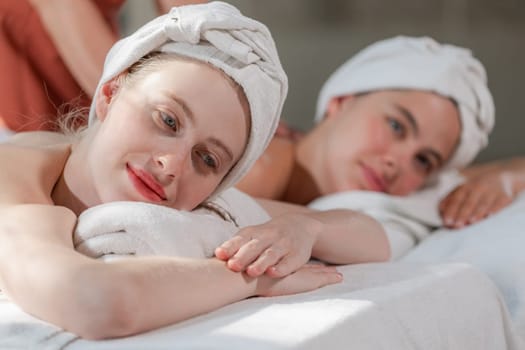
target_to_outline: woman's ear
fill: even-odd
[[[339,113],[343,107],[344,103],[351,99],[353,99],[353,95],[344,95],[346,96],[341,96],[333,97],[329,102],[326,109],[324,117],[326,119],[339,115]]]
[[[97,92],[97,94],[95,97],[95,104],[96,102],[95,109],[97,118],[101,121],[105,120],[109,109],[109,105],[115,96],[120,86],[119,78],[117,77],[103,84]]]

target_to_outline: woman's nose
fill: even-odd
[[[161,171],[162,176],[170,178],[180,178],[184,172],[190,165],[189,158],[190,160],[190,152],[186,150],[178,150],[177,152],[169,153],[162,154],[157,156],[155,160]]]
[[[388,154],[383,157],[383,176],[389,181],[393,180],[398,174],[399,172],[399,164],[400,162],[397,156],[393,154]]]

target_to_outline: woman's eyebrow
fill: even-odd
[[[416,120],[413,115],[409,110],[402,106],[398,104],[394,104],[395,107],[401,115],[403,115],[408,122],[412,129],[413,132],[417,137],[419,133],[419,128],[417,123]]]
[[[438,163],[438,167],[440,167],[442,166],[444,162],[443,159],[444,159],[441,154],[437,151],[433,149],[428,149],[427,152],[436,159],[437,163]]]
[[[184,100],[177,96],[171,93],[167,93],[168,98],[172,100],[177,104],[181,106],[186,117],[190,120],[191,124],[195,124],[195,119],[194,115],[192,111],[185,102]]]
[[[183,99],[171,93],[167,93],[167,96],[177,104],[181,106],[185,114],[192,124],[195,124],[195,119],[194,115],[192,111]],[[212,138],[208,141],[215,146],[223,150],[223,151],[229,159],[230,161],[234,159],[232,151],[221,141],[215,138]]]
[[[210,143],[219,148],[222,149],[229,159],[231,161],[234,159],[232,151],[221,141],[215,138],[211,138],[209,141]]]
[[[419,135],[419,128],[416,120],[413,114],[406,108],[398,104],[394,104],[395,108],[399,111],[401,115],[403,115],[408,122],[412,129],[413,133],[417,136]],[[441,166],[444,162],[444,157],[437,151],[433,149],[429,149],[427,150],[437,161],[439,166]]]

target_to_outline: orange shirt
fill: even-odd
[[[56,129],[55,121],[59,112],[67,112],[64,103],[71,103],[70,107],[78,107],[89,106],[90,100],[75,80],[65,65],[47,33],[37,13],[32,7],[28,0],[1,0],[0,8],[0,118],[7,127],[14,131],[41,130],[52,130]],[[119,9],[126,0],[95,0],[96,5],[108,23],[116,30],[116,17]]]

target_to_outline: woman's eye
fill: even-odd
[[[164,124],[175,131],[179,130],[178,129],[178,123],[176,119],[170,115],[164,112],[160,112],[162,120],[163,120]]]
[[[216,170],[218,167],[218,163],[213,155],[210,154],[205,152],[198,152],[198,155],[200,159],[201,159],[205,166],[214,170]]]
[[[417,167],[422,170],[426,173],[428,174],[432,172],[434,169],[434,167],[431,160],[426,156],[424,155],[417,155],[416,157]]]
[[[395,133],[401,136],[404,135],[404,127],[400,122],[393,118],[388,118],[388,122],[390,126],[390,127],[394,132]]]

